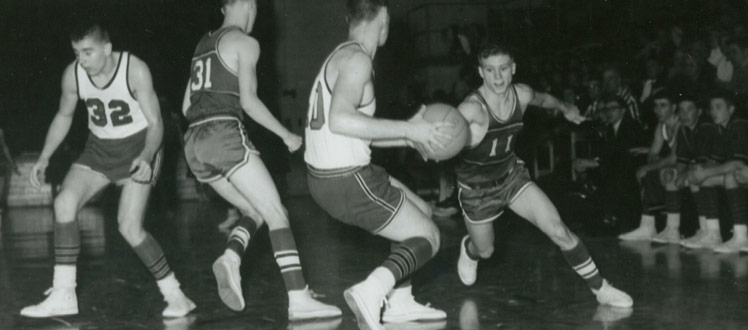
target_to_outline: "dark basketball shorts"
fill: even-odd
[[[458,181],[458,199],[462,209],[464,218],[470,223],[477,224],[489,223],[493,221],[503,214],[504,209],[514,201],[532,182],[531,178],[522,161],[517,161],[505,178],[492,182],[488,182],[477,184],[465,184]]]
[[[372,164],[364,166],[327,170],[316,169],[308,165],[308,179],[309,189],[314,200],[327,212],[333,217],[344,223],[362,228],[372,233],[376,234],[390,224],[402,206],[405,196],[402,190],[391,185],[388,173],[381,167]]]
[[[247,163],[251,154],[260,155],[257,150],[247,137],[246,131],[242,123],[238,118],[230,116],[218,116],[198,121],[190,125],[184,136],[184,148],[187,164],[198,181],[208,183],[223,178],[228,178],[239,168]]]
[[[127,137],[120,139],[102,139],[90,133],[83,151],[77,160],[73,164],[73,166],[97,173],[112,182],[117,183],[131,176],[130,171],[133,162],[140,154],[145,146],[145,142],[148,129],[144,129],[139,132]],[[161,167],[162,157],[162,150],[158,151],[151,162],[152,172],[150,180],[143,182],[137,182],[144,184],[155,184]]]

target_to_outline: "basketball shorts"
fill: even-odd
[[[106,178],[110,181],[116,183],[131,177],[130,170],[133,162],[140,154],[145,146],[145,142],[148,129],[144,129],[139,132],[127,137],[120,139],[103,139],[99,138],[93,134],[89,134],[86,144],[83,151],[77,160],[73,164],[73,166],[91,171],[99,174]],[[162,159],[162,150],[158,151],[151,162],[152,173],[150,180],[137,183],[150,184],[155,184],[159,175]]]
[[[372,233],[376,234],[390,224],[402,206],[405,196],[402,190],[391,185],[388,173],[381,167],[370,164],[365,166],[326,170],[318,169],[308,166],[308,181],[309,189],[314,200],[327,212],[333,217],[344,223],[362,228]]]
[[[464,218],[470,223],[479,224],[492,222],[502,214],[505,208],[513,202],[532,182],[530,175],[523,162],[518,160],[515,164],[503,178],[493,181],[469,184],[458,182],[458,199],[462,209]]]
[[[242,123],[238,118],[230,116],[218,116],[191,123],[184,135],[184,148],[187,164],[198,181],[208,183],[223,178],[228,178],[239,168],[247,163],[251,154],[259,155],[258,151],[249,140],[245,129]]]

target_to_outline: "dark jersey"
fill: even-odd
[[[727,129],[712,122],[701,124],[697,131],[696,144],[699,162],[711,162],[724,163],[730,156],[730,151],[729,142],[727,138]]]
[[[692,129],[686,126],[682,126],[678,129],[677,136],[676,151],[677,163],[687,165],[698,162],[699,154],[697,139],[699,138],[699,130],[703,124],[699,122]]]
[[[511,86],[515,102],[511,113],[507,119],[502,122],[496,115],[478,89],[467,96],[480,102],[482,110],[487,112],[489,119],[489,125],[485,136],[479,144],[462,152],[460,156],[460,160],[455,169],[458,181],[466,184],[486,182],[502,178],[512,169],[517,159],[515,152],[515,147],[517,135],[523,127],[523,115],[515,87]]]
[[[730,155],[729,159],[734,160],[739,160],[748,163],[748,120],[740,118],[733,118],[727,126],[727,139],[730,148],[729,150]]]
[[[189,81],[190,97],[191,104],[185,115],[188,121],[192,123],[201,119],[218,115],[230,115],[241,119],[243,111],[240,103],[238,73],[226,66],[218,51],[218,45],[222,37],[227,33],[233,30],[241,30],[237,27],[229,27],[210,32],[203,36],[197,46],[192,59],[191,68],[191,76]]]

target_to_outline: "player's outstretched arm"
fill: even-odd
[[[427,148],[443,147],[442,139],[447,141],[452,138],[447,134],[440,132],[439,129],[448,125],[444,123],[430,123],[422,119],[422,110],[408,121],[401,121],[378,119],[373,118],[356,110],[360,103],[367,82],[371,79],[372,71],[371,59],[364,53],[360,51],[351,51],[339,54],[338,76],[333,87],[330,112],[330,130],[334,133],[363,139],[378,140],[395,140],[406,139]]]
[[[255,121],[281,138],[290,150],[292,152],[300,148],[302,141],[301,137],[291,132],[280,123],[257,96],[257,88],[256,65],[260,55],[260,50],[259,43],[254,39],[248,36],[235,33],[226,36],[227,40],[236,46],[239,63],[239,79],[240,101],[243,110]]]
[[[40,188],[39,175],[42,174],[48,165],[49,159],[62,142],[68,133],[72,122],[75,109],[78,99],[78,94],[75,73],[76,65],[74,61],[65,70],[62,77],[60,102],[58,110],[48,130],[43,148],[39,158],[32,168],[30,175],[30,182],[35,188]]]
[[[130,69],[128,73],[128,77],[132,91],[148,123],[145,146],[142,152],[134,161],[131,167],[132,178],[139,181],[149,181],[152,173],[151,162],[156,154],[159,150],[162,142],[164,129],[163,124],[158,97],[153,87],[152,78],[150,71],[146,63],[134,56],[130,57]]]
[[[567,120],[576,124],[583,122],[586,119],[581,115],[579,110],[576,105],[566,103],[549,94],[535,91],[529,86],[524,84],[516,84],[516,86],[523,112],[525,111],[528,105],[531,105],[547,109],[557,110],[562,112]]]

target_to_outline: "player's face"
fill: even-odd
[[[666,121],[674,112],[674,108],[670,101],[666,99],[655,99],[654,102],[654,111],[659,123]]]
[[[682,125],[690,127],[696,124],[698,120],[701,115],[701,111],[693,101],[687,100],[685,101],[681,101],[678,105],[678,117]]]
[[[730,119],[734,111],[734,107],[728,104],[724,99],[720,98],[717,98],[710,100],[710,115],[715,124],[722,125],[726,124]]]
[[[482,60],[479,69],[479,73],[484,81],[484,86],[494,93],[498,94],[502,94],[507,91],[508,86],[512,83],[512,79],[516,69],[516,66],[512,58],[504,54],[496,54]]]
[[[78,62],[88,75],[96,75],[102,71],[106,63],[106,59],[111,53],[111,43],[99,41],[95,38],[88,36],[79,41],[72,42],[72,46]]]

